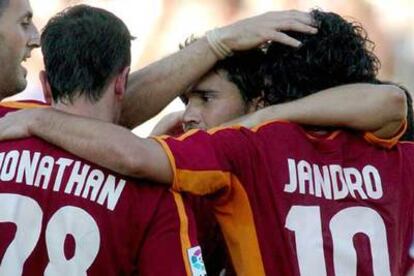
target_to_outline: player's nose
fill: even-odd
[[[187,131],[193,129],[202,128],[201,123],[202,123],[202,119],[200,110],[196,107],[190,103],[186,106],[186,109],[183,116],[183,125],[184,131]]]
[[[40,47],[40,34],[38,28],[34,25],[32,24],[30,32],[30,36],[28,41],[27,46],[31,49]]]

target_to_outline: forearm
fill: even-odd
[[[126,97],[123,102],[124,103],[122,111],[121,124],[129,128],[132,128],[144,122],[155,115],[159,112],[190,85],[196,81],[211,69],[217,61],[217,57],[211,49],[206,38],[203,37],[183,49],[172,55],[158,61],[130,75],[127,90]]]
[[[370,131],[376,131],[382,129],[387,129],[383,136],[392,135],[393,129],[396,131],[406,117],[407,110],[405,96],[403,91],[395,86],[385,85],[359,84],[351,84],[325,90],[295,101],[268,107],[231,123],[238,123],[244,126],[249,127],[262,123],[268,120],[282,119],[301,124],[321,126],[336,126],[352,128],[359,130]],[[395,127],[390,127],[390,125],[395,124]]]
[[[231,53],[218,54],[217,46],[210,45],[206,37],[202,37],[176,53],[158,61],[130,75],[126,96],[121,117],[121,124],[131,128],[147,120],[155,115],[190,85],[199,79],[211,69],[218,60],[218,56],[222,58]],[[317,29],[313,27],[313,21],[310,14],[291,10],[292,11],[270,12],[242,20],[221,28],[216,33],[218,39],[230,52],[249,50],[269,41],[280,43],[294,47],[298,47],[301,43],[283,31],[292,31],[316,34]]]
[[[287,114],[286,119],[290,120],[303,124],[327,126],[340,126],[367,131],[375,131],[388,126],[394,123],[401,124],[406,117],[407,109],[405,96],[403,91],[397,87],[388,85],[358,84],[352,84],[328,89],[291,103],[291,106],[285,106],[282,110]]]
[[[135,177],[147,178],[165,183],[171,183],[171,175],[168,162],[160,146],[154,141],[147,139],[142,139],[134,135],[127,129],[119,126],[104,122],[71,115],[51,109],[39,111],[33,121],[29,126],[29,134],[37,136],[74,154],[87,160],[124,175]],[[158,170],[164,170],[164,172],[157,174]],[[160,157],[165,159],[158,160]]]

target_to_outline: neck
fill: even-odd
[[[52,106],[57,109],[69,113],[85,117],[99,120],[107,122],[115,123],[116,120],[114,114],[112,106],[107,104],[104,98],[101,99],[97,102],[93,103],[89,100],[84,97],[79,97],[71,103],[65,104],[60,102],[58,103],[53,103]]]

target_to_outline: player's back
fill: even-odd
[[[142,182],[138,183],[132,180],[85,161],[37,138],[0,142],[0,275],[170,275],[190,275],[188,259],[193,254],[201,260],[201,252],[196,248],[191,249],[196,242],[194,226],[191,216],[187,217],[187,209],[180,196],[166,189]]]
[[[267,275],[382,275],[402,275],[406,265],[413,228],[412,223],[414,204],[414,186],[411,181],[414,170],[414,145],[402,144],[389,151],[370,145],[358,135],[350,132],[338,131],[322,137],[312,135],[297,125],[286,123],[263,125],[253,134],[249,133],[245,136],[248,141],[244,146],[251,156],[242,161],[242,156],[234,160],[235,166],[243,169],[237,170],[237,177],[242,184],[248,197],[254,218],[259,245],[265,269]]]
[[[300,275],[305,276],[344,275],[373,275],[377,276],[402,275],[408,264],[408,253],[413,231],[414,188],[411,178],[414,173],[414,146],[410,144],[399,144],[390,151],[370,144],[358,134],[340,130],[327,136],[312,136],[300,126],[285,122],[273,122],[253,130],[228,128],[215,130],[209,132],[197,131],[178,138],[166,138],[157,140],[171,151],[170,160],[174,170],[174,186],[176,190],[202,195],[214,193],[214,211],[222,230],[235,268],[239,275]]]

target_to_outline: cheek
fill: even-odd
[[[23,56],[24,48],[26,44],[26,42],[24,36],[21,31],[17,30],[13,30],[16,32],[9,32],[4,38],[3,51],[7,53],[9,61],[10,60],[20,58],[24,57]],[[20,64],[20,59],[19,62]]]
[[[13,26],[13,29],[9,36],[11,41],[15,44],[16,48],[18,47],[22,48],[26,46],[28,39],[29,35],[30,36],[29,32],[30,33],[29,29],[24,30],[19,24]]]
[[[10,44],[2,44],[2,46],[0,50],[0,60],[2,61],[1,74],[6,75],[8,75],[8,78],[14,79],[15,77],[20,64],[20,61],[17,56],[17,51],[14,49],[10,47],[9,48]],[[8,43],[10,42],[9,40]]]
[[[244,115],[244,107],[242,106],[226,102],[224,104],[224,102],[220,104],[213,105],[209,108],[208,112],[205,112],[204,119],[209,128],[218,126],[219,125],[228,121],[230,121]]]

